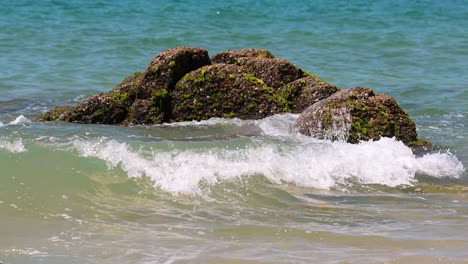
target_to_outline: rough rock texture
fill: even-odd
[[[276,90],[281,87],[291,82],[306,76],[308,75],[305,71],[286,60],[277,58],[237,58],[238,65],[243,67],[245,71],[251,73],[258,78],[263,80],[265,84],[275,89]]]
[[[399,107],[394,99],[389,96],[381,94],[377,95],[370,89],[362,87],[357,87],[352,89],[344,89],[337,92],[325,99],[309,107],[303,112],[294,125],[295,130],[303,134],[318,138],[323,138],[333,140],[345,140],[351,143],[356,143],[361,140],[377,140],[382,137],[393,137],[408,144],[417,140],[417,137],[415,124],[405,112]]]
[[[172,94],[171,100],[172,110],[172,117],[174,121],[195,120],[207,119],[213,117],[223,117],[249,119],[258,119],[278,113],[289,111],[286,101],[281,97],[276,94],[274,90],[252,74],[245,72],[242,67],[232,64],[216,64],[203,67],[186,75],[183,79],[178,82]]]
[[[241,58],[249,57],[260,58],[274,58],[273,54],[271,54],[268,50],[262,49],[242,49],[240,50],[233,50],[235,51],[230,50],[218,53],[214,55],[211,59],[212,63],[238,64],[237,58]]]
[[[63,105],[65,106],[57,106],[48,111],[38,118],[37,119],[37,120],[42,122],[47,121],[53,121],[57,120],[66,121],[66,117],[70,112],[73,108],[74,107],[67,105]]]
[[[292,113],[300,113],[310,106],[317,102],[330,96],[334,93],[338,91],[337,87],[323,81],[319,77],[311,75],[297,80],[289,83],[282,87],[278,90],[278,94],[287,100]]]
[[[67,106],[63,106],[57,107],[44,114],[39,120],[44,121],[49,121],[58,120],[70,122],[85,123],[108,124],[158,124],[169,120],[169,107],[170,91],[172,91],[176,83],[186,74],[198,68],[211,63],[207,51],[199,48],[179,47],[178,48],[170,49],[156,56],[150,63],[144,73],[137,73],[128,77],[113,89],[110,92],[93,95],[73,107]]]
[[[131,91],[135,89],[142,76],[142,73],[138,72],[133,75],[126,78],[112,90],[110,92],[97,94],[91,96],[75,106],[58,106],[47,112],[38,120],[43,121],[52,121],[57,120],[70,122],[85,123],[108,124],[120,124],[126,119],[128,112],[128,107],[132,104]]]
[[[170,49],[163,52],[152,59],[145,71],[139,85],[137,98],[147,98],[151,96],[154,91],[164,89],[171,92],[176,83],[186,74],[203,66],[211,64],[210,59],[206,50],[198,48],[184,47],[177,47],[179,48]]]
[[[52,109],[39,118],[40,121],[52,121],[56,120],[81,123],[132,125],[141,124],[158,124],[166,122],[193,120],[201,120],[218,117],[249,119],[260,119],[274,114],[287,112],[302,113],[293,127],[299,132],[313,137],[335,140],[346,140],[353,143],[363,140],[377,140],[381,137],[395,137],[408,145],[424,149],[431,144],[416,138],[415,124],[397,104],[394,99],[386,95],[377,95],[370,89],[361,87],[340,90],[316,76],[308,73],[286,60],[275,58],[268,50],[252,49],[220,52],[210,59],[206,50],[198,48],[180,47],[167,50],[153,58],[143,73],[137,73],[125,79],[109,92],[92,95],[76,106],[59,106]]]

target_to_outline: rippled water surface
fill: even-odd
[[[0,0],[0,196],[0,263],[13,263],[467,263],[468,235],[468,76],[468,4],[464,1],[333,1],[218,1],[22,1],[8,2]],[[419,136],[436,144],[439,148],[429,153],[416,153],[396,140],[387,138],[355,145],[317,140],[293,133],[290,129],[298,115],[277,115],[261,120],[213,119],[205,121],[151,126],[126,127],[34,122],[37,116],[56,105],[77,103],[91,94],[109,90],[126,76],[144,69],[153,56],[167,49],[182,45],[206,48],[211,55],[223,50],[251,47],[266,48],[278,57],[284,58],[342,88],[362,85],[393,96],[416,122]]]

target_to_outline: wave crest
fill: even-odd
[[[119,167],[127,173],[129,177],[150,177],[158,187],[164,191],[179,194],[201,194],[200,183],[214,184],[220,181],[233,179],[237,177],[261,174],[274,183],[288,182],[301,186],[322,189],[330,189],[351,179],[362,184],[379,184],[393,187],[401,185],[412,185],[417,182],[415,175],[424,174],[434,177],[460,177],[464,171],[462,163],[450,153],[427,154],[422,157],[415,156],[410,148],[395,139],[383,138],[374,142],[364,142],[355,145],[341,142],[328,142],[299,144],[291,146],[268,143],[232,149],[223,147],[176,150],[158,149],[150,152],[142,150],[133,150],[128,144],[106,139],[91,141],[77,139],[73,141],[73,147],[84,157],[94,157],[105,161],[110,168]]]

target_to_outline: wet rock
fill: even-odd
[[[305,71],[293,64],[288,61],[283,59],[273,58],[238,58],[238,65],[243,67],[245,71],[251,73],[256,77],[264,81],[266,85],[275,89],[276,90],[285,85],[291,82],[299,79],[304,77],[308,75]]]
[[[245,71],[251,73],[263,81],[269,86],[276,89],[288,83],[309,75],[305,71],[286,60],[282,59],[276,58],[267,50],[261,49],[240,49],[242,50],[228,51],[218,53],[212,57],[212,62],[216,63],[235,64],[244,67]]]
[[[338,91],[337,87],[323,81],[317,76],[310,75],[310,76],[305,77],[289,83],[278,90],[278,94],[280,95],[288,101],[291,112],[296,113],[300,113],[310,106],[317,102],[330,96],[334,93]]]
[[[188,74],[181,80],[176,85],[171,97],[172,115],[173,121],[198,120],[208,119],[212,117],[222,117],[248,119],[260,119],[278,113],[289,111],[286,101],[282,97],[278,96],[274,90],[252,74],[245,71],[242,67],[232,64],[215,64],[203,67]]]
[[[185,74],[198,68],[211,63],[207,51],[203,49],[186,47],[180,47],[167,50],[156,56],[150,63],[144,73],[137,73],[128,77],[113,89],[110,92],[93,95],[82,102],[73,107],[64,106],[55,108],[43,115],[39,120],[46,121],[58,120],[70,122],[85,123],[108,124],[158,124],[169,120],[169,94],[177,83]]]
[[[238,64],[237,58],[242,58],[274,58],[273,54],[267,50],[263,49],[253,49],[249,48],[249,49],[234,50],[230,50],[218,53],[214,55],[211,59],[212,63]]]
[[[138,85],[137,98],[147,98],[151,97],[154,91],[163,90],[170,92],[178,81],[186,74],[203,66],[211,64],[211,61],[206,50],[198,48],[186,47],[179,47],[167,50],[154,57],[144,72],[143,77]]]
[[[180,47],[167,50],[153,58],[143,73],[137,73],[126,78],[111,91],[90,96],[82,102],[74,106],[61,106],[53,108],[37,120],[44,121],[62,121],[84,123],[130,125],[145,124],[158,124],[167,122],[209,119],[215,117],[250,119],[259,119],[279,113],[292,112],[303,112],[293,127],[299,132],[314,137],[335,140],[344,140],[353,143],[363,140],[377,140],[381,137],[395,137],[409,145],[421,148],[427,148],[427,141],[417,141],[415,124],[390,96],[376,94],[370,89],[361,87],[339,90],[334,86],[323,81],[318,77],[310,74],[286,60],[275,58],[268,50],[250,49],[217,53],[211,60],[206,50],[197,48]]]
[[[411,119],[398,105],[394,99],[387,95],[381,94],[376,94],[370,89],[362,87],[357,87],[352,89],[344,89],[337,92],[325,99],[316,103],[305,110],[300,116],[294,125],[294,129],[303,134],[317,138],[335,140],[344,140],[351,143],[356,143],[362,140],[377,140],[383,137],[393,137],[408,144],[417,140],[417,137],[415,124]]]
[[[67,116],[73,108],[74,107],[67,105],[63,105],[65,106],[57,106],[48,111],[38,118],[37,119],[37,120],[42,122],[47,121],[54,121],[58,120],[65,121]]]

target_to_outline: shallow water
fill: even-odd
[[[334,1],[297,1],[286,4],[280,1],[236,1],[232,3],[200,1],[163,1],[156,4],[144,1],[95,2],[74,1],[19,1],[1,4],[0,16],[0,226],[0,260],[4,263],[425,263],[466,263],[468,243],[468,149],[467,145],[468,83],[465,71],[468,67],[468,5],[464,2],[406,1]],[[144,69],[152,57],[168,48],[182,45],[207,48],[211,55],[222,50],[249,47],[265,48],[342,88],[362,85],[393,96],[416,122],[420,136],[438,145],[437,150],[426,154],[415,153],[400,142],[388,138],[356,145],[312,139],[291,132],[290,127],[298,115],[278,115],[261,120],[213,119],[206,121],[150,126],[125,127],[34,122],[35,117],[54,106],[66,103],[73,104],[96,92],[109,90],[127,75]]]

